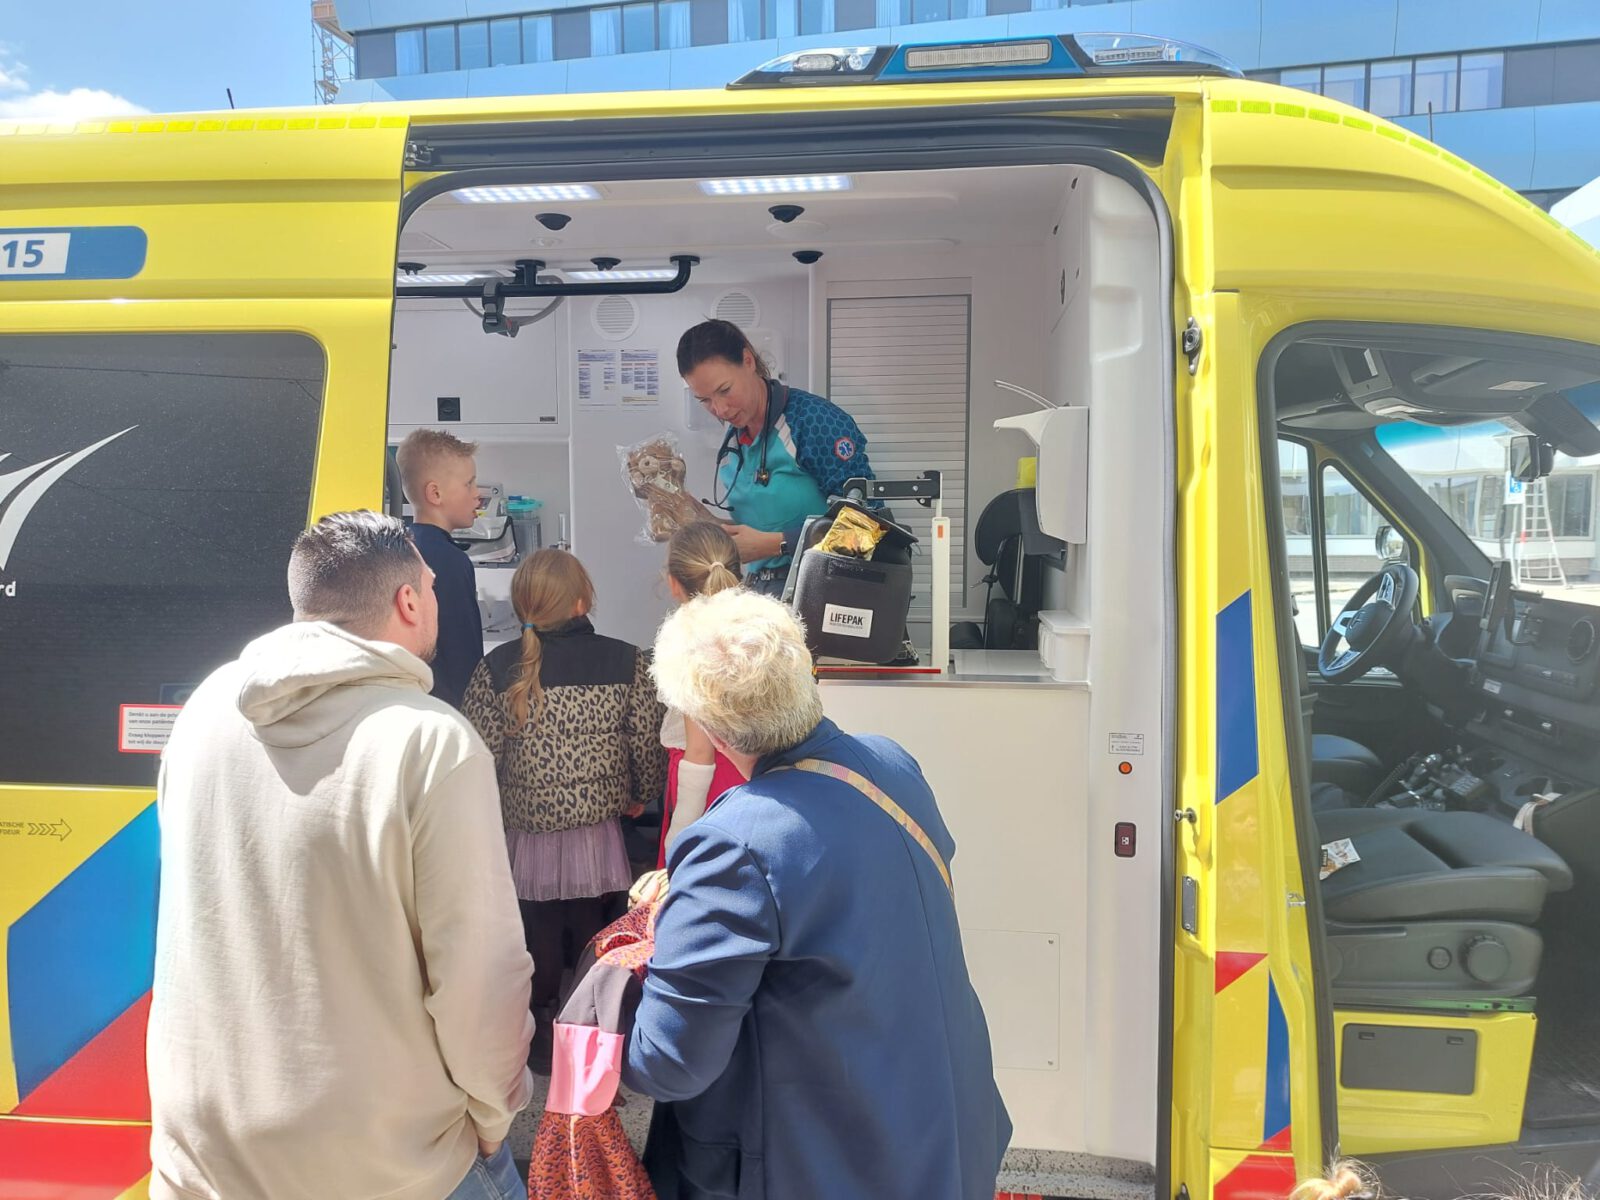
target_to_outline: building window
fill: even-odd
[[[1544,480],[1553,536],[1569,538],[1587,538],[1591,536],[1594,501],[1593,488],[1594,476],[1590,473],[1551,475]]]
[[[1366,108],[1366,65],[1362,63],[1331,65],[1323,68],[1322,87],[1321,94],[1328,98],[1359,108]]]
[[[1029,7],[1028,0],[989,0],[985,6],[988,16],[1001,15],[1028,11]]]
[[[798,0],[800,15],[800,34],[814,34],[832,32],[835,26],[835,0]]]
[[[453,25],[427,27],[425,33],[427,72],[432,73],[452,71],[456,69],[456,31]]]
[[[1456,94],[1458,70],[1458,60],[1454,55],[1416,59],[1414,86],[1414,113],[1419,114],[1453,112],[1456,108]]]
[[[664,49],[680,49],[692,45],[692,31],[691,8],[689,0],[663,0],[658,6],[659,12],[660,46]]]
[[[490,58],[488,22],[478,21],[463,23],[458,26],[459,42],[459,65],[461,69],[479,69],[488,67]]]
[[[1280,83],[1284,86],[1306,91],[1316,94],[1321,94],[1321,68],[1317,67],[1285,69],[1280,74]]]
[[[555,12],[553,30],[553,56],[557,61],[590,57],[590,22],[588,12],[581,10]]]
[[[624,54],[656,50],[656,22],[655,5],[651,3],[635,3],[624,6],[622,10],[622,47]]]
[[[622,28],[621,9],[616,6],[589,10],[590,30],[589,56],[596,57],[613,55],[622,52]]]
[[[515,65],[522,61],[519,20],[515,17],[495,19],[489,23],[490,37],[490,64],[495,67]]]
[[[1408,59],[1379,61],[1371,64],[1370,81],[1370,109],[1375,115],[1388,118],[1409,115],[1412,111],[1412,61]]]
[[[950,0],[910,0],[911,19],[912,23],[922,23],[948,20],[952,17]]]
[[[522,59],[523,63],[537,63],[553,61],[555,57],[553,19],[549,14],[521,18]]]
[[[732,43],[759,40],[763,37],[761,0],[727,0],[728,20],[728,41]]]
[[[378,33],[360,34],[355,36],[356,78],[385,78],[398,75],[396,56],[396,35],[392,30]]]
[[[691,32],[692,44],[697,46],[727,44],[729,13],[726,0],[691,0]]]
[[[1582,102],[1600,99],[1600,41],[1555,47],[1552,56],[1552,102],[1557,104]]]
[[[1458,108],[1463,111],[1502,108],[1504,89],[1504,55],[1500,53],[1464,54],[1460,60],[1459,97]]]
[[[878,24],[878,0],[836,0],[836,14],[835,29],[840,32],[873,28]]]
[[[795,0],[763,0],[765,28],[765,36],[781,38],[795,36],[798,32],[798,5]]]
[[[423,30],[419,29],[401,29],[395,33],[395,70],[397,75],[411,75],[424,73],[425,67]]]

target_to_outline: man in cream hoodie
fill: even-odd
[[[148,1039],[154,1200],[366,1200],[498,1200],[525,1195],[503,1138],[529,1096],[530,975],[503,833],[493,761],[473,729],[454,709],[428,695],[438,614],[429,572],[399,521],[367,511],[327,516],[296,541],[287,573],[296,622],[259,638],[202,684],[179,716],[163,759],[158,795],[162,863],[154,993]]]

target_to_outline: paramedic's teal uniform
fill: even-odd
[[[718,483],[734,522],[765,532],[782,532],[789,547],[797,543],[806,519],[826,513],[830,496],[841,494],[846,480],[874,477],[866,452],[866,441],[855,421],[842,409],[822,397],[777,383],[768,383],[768,417],[755,437],[730,428],[718,471]],[[757,585],[780,585],[792,555],[782,554],[745,564],[746,575]],[[765,437],[767,484],[758,483]]]

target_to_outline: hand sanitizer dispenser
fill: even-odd
[[[1089,447],[1089,408],[1081,406],[1072,407],[1056,406],[1039,395],[997,379],[996,385],[1031,399],[1042,407],[1037,411],[994,421],[994,429],[1016,429],[1027,435],[1038,448],[1036,501],[1040,531],[1073,545],[1087,542],[1088,465]]]

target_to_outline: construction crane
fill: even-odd
[[[316,102],[323,104],[335,103],[341,82],[352,77],[354,73],[354,45],[352,37],[340,27],[334,0],[313,0],[311,6],[314,31],[314,83]]]

